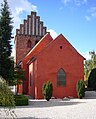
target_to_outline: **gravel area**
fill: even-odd
[[[15,114],[18,116],[15,118],[20,119],[96,119],[96,92],[92,91],[91,92],[89,91],[90,92],[87,91],[84,99],[70,99],[66,98],[62,100],[60,99],[53,99],[49,101],[43,100],[34,100],[30,99],[29,104],[28,106],[21,106],[23,107],[17,106],[15,110],[14,108]],[[0,119],[5,119],[5,114],[3,110],[2,109],[1,107],[1,112]],[[11,119],[10,115],[6,118]]]

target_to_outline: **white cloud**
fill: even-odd
[[[96,7],[92,7],[88,10],[88,14],[90,15],[85,16],[86,20],[89,21],[95,18],[96,18]]]
[[[1,4],[3,1],[4,0],[0,0],[0,6]]]
[[[96,7],[91,7],[90,12],[92,17],[95,18],[96,18]]]
[[[88,16],[85,16],[85,18],[88,22],[89,21],[92,19]]]
[[[50,32],[50,36],[51,35],[54,40],[58,35],[59,34],[55,33],[57,32],[52,29],[48,29],[48,32]]]
[[[84,58],[86,58],[86,60],[87,60],[91,59],[91,55],[89,55],[89,52],[84,52],[86,53],[81,53]]]
[[[17,15],[18,15],[23,12],[23,9],[21,8],[15,8],[16,10]]]
[[[79,6],[83,5],[87,3],[87,0],[62,0],[62,1],[64,4],[65,5],[72,2],[77,6]]]
[[[96,12],[95,12],[90,15],[95,18],[96,16]]]
[[[96,11],[96,7],[91,7],[89,11],[92,12]]]
[[[65,5],[71,1],[72,0],[62,0],[62,1]]]
[[[87,3],[87,0],[74,0],[75,5],[79,6],[83,5]]]
[[[13,58],[15,55],[15,47],[13,47],[11,55]]]

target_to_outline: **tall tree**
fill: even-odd
[[[90,74],[90,73],[92,70],[92,69],[96,68],[96,55],[95,51],[92,51],[88,53],[91,55],[91,59],[85,61],[85,67],[84,68],[86,80],[88,80],[88,78]]]
[[[13,26],[12,25],[13,21],[12,23],[12,19],[9,8],[7,1],[8,0],[3,0],[3,4],[2,2],[1,7],[0,22],[0,75],[4,78],[5,78],[7,82],[8,82],[8,81],[10,78],[10,73],[12,66],[11,60],[12,61],[10,58],[12,50],[11,39]]]
[[[93,88],[91,89],[96,90],[96,68],[92,69],[88,78],[88,88]]]

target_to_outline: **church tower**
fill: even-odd
[[[28,15],[26,20],[24,20],[23,24],[20,24],[20,29],[16,29],[15,44],[15,61],[17,65],[24,57],[36,44],[47,32],[47,29],[44,25],[42,21],[40,21],[40,17],[36,15],[36,12],[31,12],[31,15]]]

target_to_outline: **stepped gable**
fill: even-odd
[[[47,31],[47,27],[45,27],[43,21],[40,20],[40,16],[37,16],[37,13],[32,11],[31,14],[32,15],[27,15],[27,19],[25,20],[24,20],[23,24],[20,24],[20,29],[16,29],[16,35],[30,35],[43,36],[45,35]]]

